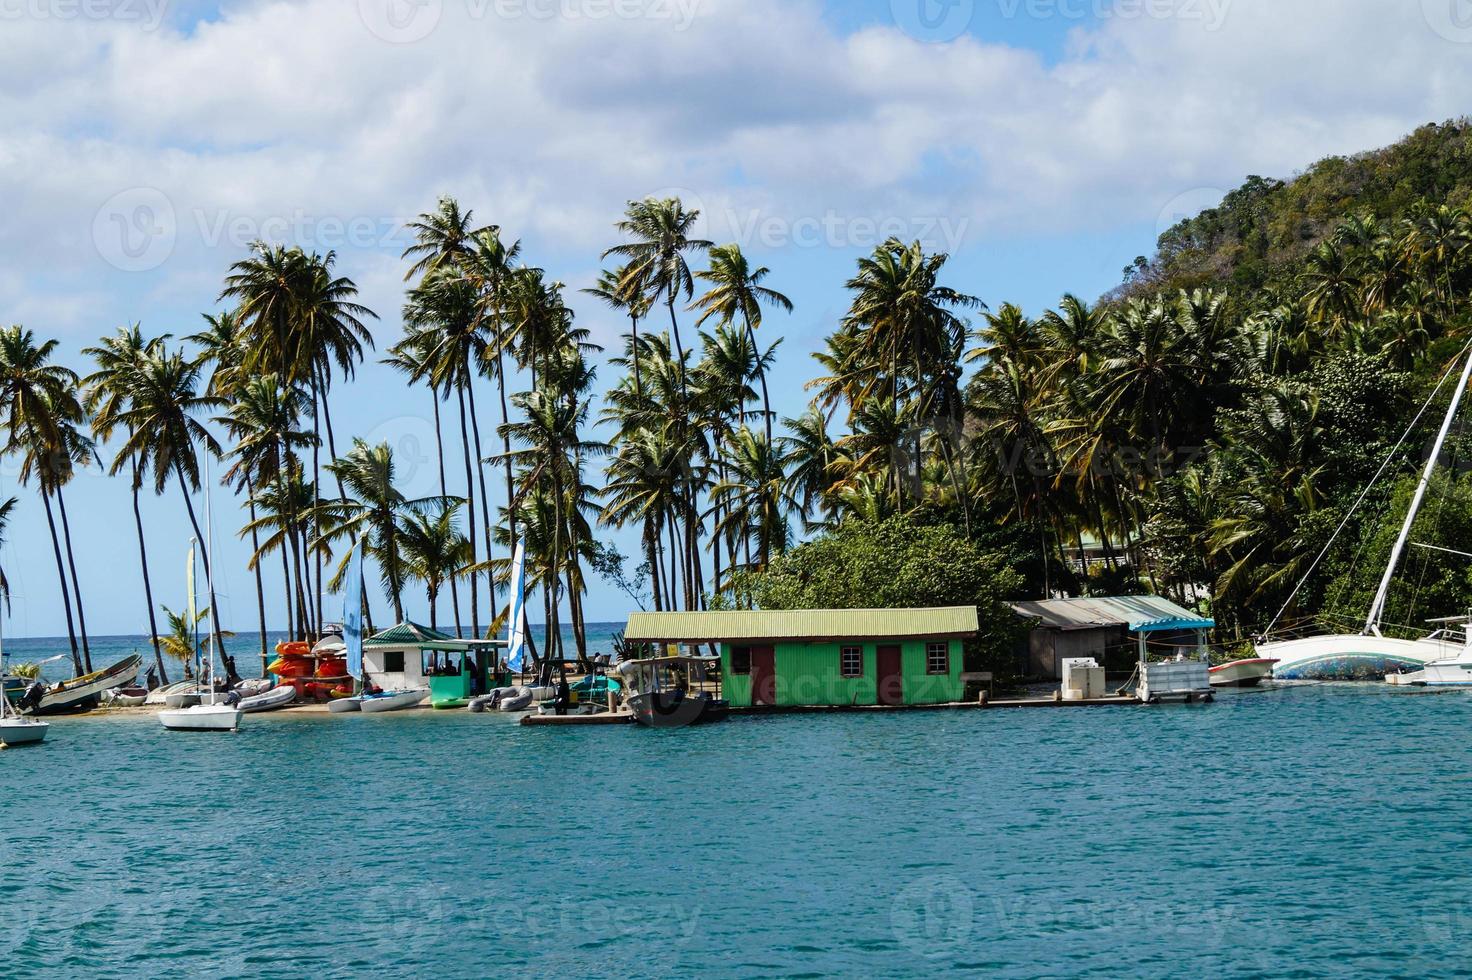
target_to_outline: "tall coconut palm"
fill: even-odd
[[[739,322],[745,327],[752,350],[759,350],[754,331],[762,324],[762,307],[764,303],[778,307],[790,313],[794,307],[791,300],[781,293],[761,285],[771,272],[766,266],[753,269],[737,243],[711,248],[709,254],[710,268],[697,274],[699,278],[712,284],[712,288],[693,303],[691,308],[703,311],[696,325],[700,326],[713,316],[725,323]],[[763,415],[768,446],[773,444],[773,418],[766,376],[766,365],[758,358],[755,371],[762,391],[764,410]]]
[[[713,242],[690,237],[699,219],[700,211],[687,211],[680,199],[650,199],[628,203],[625,218],[616,225],[618,231],[634,240],[610,248],[603,253],[603,257],[619,256],[628,260],[621,287],[631,293],[645,294],[656,302],[662,297],[668,310],[673,338],[680,364],[685,360],[675,307],[682,297],[689,300],[694,294],[694,278],[685,254],[711,249]]]
[[[86,391],[84,407],[91,414],[93,433],[98,440],[108,442],[118,430],[120,414],[129,406],[144,366],[148,360],[160,354],[167,336],[149,339],[143,337],[140,324],[134,324],[102,339],[97,346],[84,349],[82,353],[94,358],[98,369],[83,381]],[[129,471],[131,494],[150,635],[153,639],[155,666],[162,684],[169,682],[160,644],[148,563],[146,539],[140,505],[142,481],[136,458],[119,458],[112,465],[110,472],[114,476],[126,465]]]
[[[380,567],[385,587],[393,606],[396,621],[404,620],[402,596],[404,580],[403,560],[400,551],[401,523],[411,514],[449,506],[460,501],[437,496],[412,499],[405,497],[396,485],[396,468],[392,450],[388,444],[371,445],[355,437],[352,449],[344,456],[329,464],[328,470],[344,482],[349,498],[324,505],[328,523],[320,536],[328,542],[344,538],[363,542],[365,555],[372,557]],[[333,586],[340,584],[347,556],[333,579]]]
[[[50,340],[37,343],[33,332],[15,324],[0,331],[0,417],[5,429],[5,454],[20,452],[44,460],[59,454],[65,456],[67,440],[65,424],[80,417],[81,409],[72,393],[79,386],[79,378],[70,369],[51,363],[59,342]],[[51,486],[42,481],[40,490],[50,529],[75,671],[85,673],[73,615],[71,593],[50,502]],[[43,481],[49,480],[51,467],[35,474]]]
[[[457,528],[455,519],[459,504],[450,504],[439,509],[438,513],[408,512],[399,530],[399,549],[405,575],[425,583],[431,629],[437,629],[437,599],[445,581],[452,581],[470,563],[471,553],[468,540]]]
[[[729,464],[731,477],[714,487],[713,498],[725,505],[725,514],[715,528],[717,535],[751,534],[757,541],[756,569],[766,569],[774,552],[785,551],[789,538],[787,513],[800,507],[799,502],[792,494],[779,449],[762,436],[744,427],[731,440]]]
[[[603,270],[595,286],[581,291],[600,299],[611,309],[622,312],[629,317],[631,326],[630,343],[631,352],[629,362],[632,368],[635,391],[642,395],[642,381],[640,375],[640,358],[635,354],[640,348],[638,323],[648,315],[652,306],[652,299],[629,274],[629,265],[624,265],[611,270]]]
[[[403,278],[407,282],[417,276],[427,276],[460,264],[474,252],[474,240],[483,233],[498,231],[495,226],[474,227],[472,210],[463,210],[454,198],[443,195],[434,211],[422,213],[406,227],[414,234],[414,243],[406,248],[401,257],[415,259]]]

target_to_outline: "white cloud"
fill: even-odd
[[[68,319],[95,301],[46,299],[66,274],[104,294],[116,277],[90,241],[98,207],[122,190],[157,187],[173,206],[177,242],[144,293],[162,299],[215,281],[253,231],[382,258],[403,244],[374,236],[448,192],[559,255],[591,256],[606,242],[622,202],[657,190],[683,188],[713,211],[712,234],[725,239],[763,217],[785,225],[847,218],[964,219],[970,239],[1044,229],[1051,234],[1152,220],[1161,206],[1196,187],[1230,187],[1247,172],[1285,173],[1323,154],[1376,146],[1421,122],[1456,114],[1472,73],[1472,46],[1449,42],[1429,26],[1415,5],[1234,0],[1215,31],[1202,19],[1119,18],[1076,32],[1063,58],[1052,65],[1027,49],[967,38],[950,45],[923,44],[888,26],[835,35],[815,2],[701,0],[688,25],[654,16],[591,16],[600,0],[580,0],[577,20],[497,14],[499,0],[427,0],[435,28],[417,43],[388,44],[365,26],[364,11],[405,0],[306,0],[239,4],[186,31],[116,21],[25,20],[6,24],[0,55],[12,69],[0,86],[0,194],[8,204],[0,257],[20,282],[0,299]]]

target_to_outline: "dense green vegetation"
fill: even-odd
[[[411,224],[402,334],[382,356],[428,396],[438,436],[439,494],[406,498],[390,446],[337,438],[329,396],[373,350],[372,319],[333,256],[261,243],[227,271],[219,299],[227,305],[182,342],[129,325],[86,350],[94,369],[85,379],[55,362],[55,344],[19,326],[0,331],[0,425],[47,517],[77,670],[90,666],[84,601],[76,573],[64,492],[79,468],[100,462],[128,481],[160,673],[173,633],[158,628],[138,496],[177,493],[198,531],[192,500],[208,468],[242,495],[264,641],[267,588],[281,590],[289,632],[315,636],[353,543],[361,543],[395,618],[420,587],[430,605],[447,590],[455,629],[481,634],[500,628],[513,545],[526,545],[529,585],[547,617],[541,652],[560,656],[560,617],[569,616],[578,657],[587,653],[582,600],[595,576],[653,608],[978,603],[993,647],[1011,635],[1004,598],[1149,590],[1213,611],[1229,640],[1265,628],[1285,605],[1289,616],[1361,617],[1437,407],[1398,451],[1388,479],[1349,512],[1426,397],[1470,339],[1472,139],[1464,122],[1426,128],[1389,150],[1322,162],[1290,182],[1253,178],[1216,208],[1165,233],[1157,257],[1135,263],[1121,288],[1096,304],[1071,295],[1035,317],[1004,301],[989,306],[947,275],[947,257],[893,239],[859,260],[845,286],[848,308],[816,358],[808,410],[786,419],[772,411],[767,375],[780,350],[762,318],[792,304],[739,248],[691,238],[697,215],[677,200],[633,201],[615,228],[606,273],[583,290],[629,320],[608,394],[595,399],[595,347],[567,304],[564,284],[524,260],[519,245],[448,198]],[[1422,548],[1411,556],[1387,618],[1401,624],[1458,611],[1472,599],[1472,561]],[[1416,533],[1417,543],[1467,548],[1472,486],[1459,475],[1440,478]],[[632,567],[598,535],[599,527],[631,527],[640,542]],[[1342,522],[1339,544],[1314,562]]]

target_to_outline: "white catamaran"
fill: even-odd
[[[1472,347],[1462,353],[1467,359],[1378,588],[1361,632],[1306,636],[1288,639],[1260,638],[1254,643],[1259,657],[1279,660],[1272,673],[1277,680],[1373,680],[1420,669],[1432,661],[1454,659],[1463,654],[1467,636],[1472,630],[1472,619],[1461,617],[1428,621],[1435,629],[1417,640],[1383,636],[1381,628],[1388,596],[1443,449],[1472,376]],[[1404,443],[1445,382],[1444,377],[1400,440]],[[1399,442],[1380,469],[1383,475],[1400,446]],[[1318,557],[1320,561],[1333,543],[1333,537]],[[1347,515],[1335,537],[1349,521]],[[1367,487],[1356,507],[1369,492]]]

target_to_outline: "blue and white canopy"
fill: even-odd
[[[1041,626],[1068,631],[1122,626],[1134,633],[1171,632],[1212,629],[1215,622],[1166,599],[1154,596],[1063,599],[1012,603],[1012,608],[1020,615],[1041,620]]]

